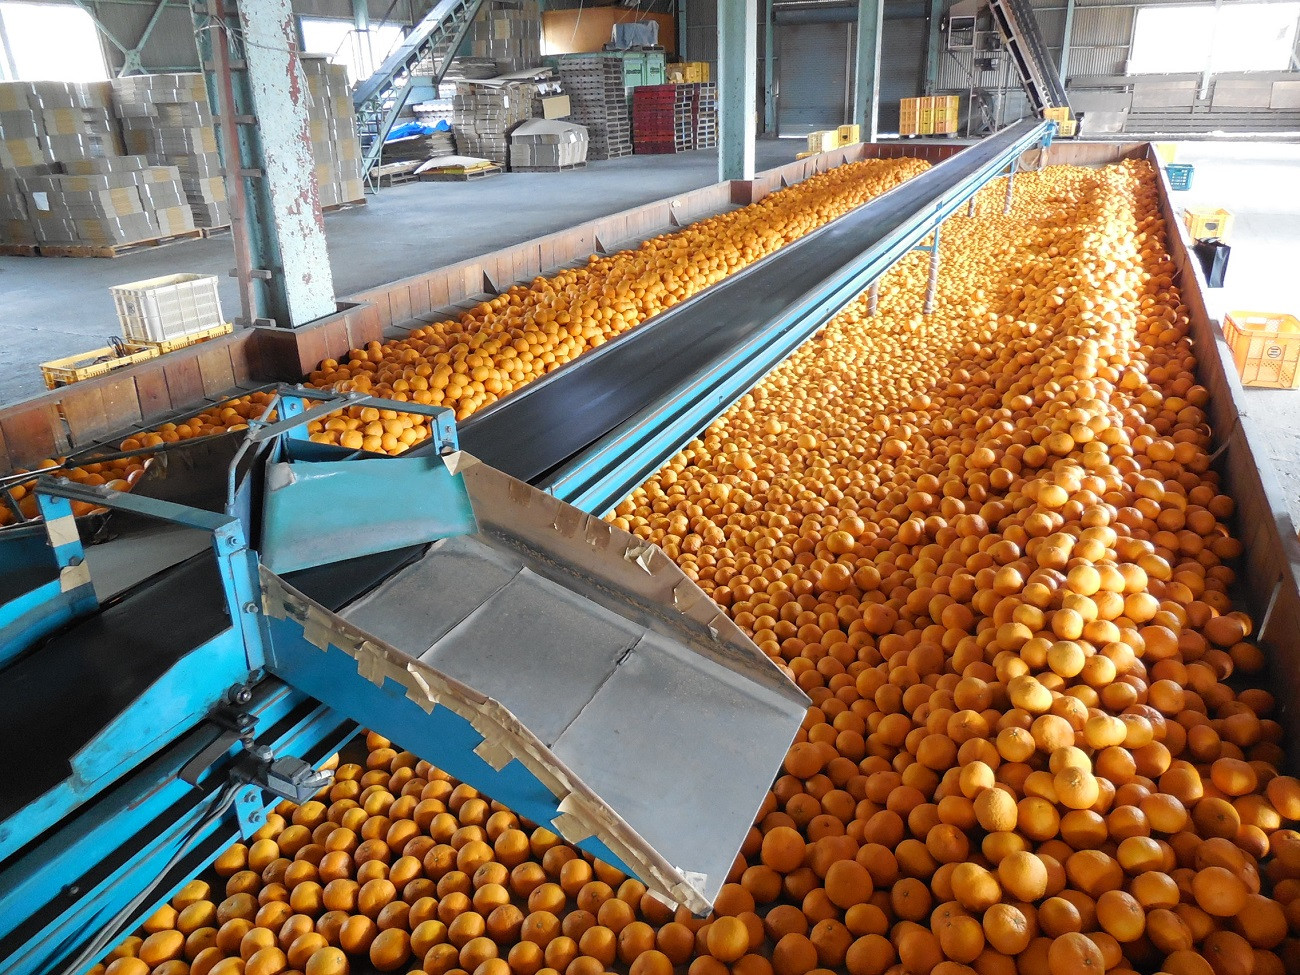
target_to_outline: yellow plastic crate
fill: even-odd
[[[1211,238],[1216,238],[1226,242],[1232,228],[1233,214],[1226,209],[1206,207],[1186,207],[1184,211],[1184,223],[1193,239],[1199,240]]]
[[[1176,143],[1154,143],[1153,145],[1156,153],[1161,162],[1167,165],[1176,161],[1177,147]]]
[[[861,142],[860,125],[856,124],[840,125],[837,131],[839,144],[841,146],[845,146]]]
[[[1043,111],[1043,118],[1061,123],[1071,120],[1070,109],[1067,107],[1046,107]]]
[[[809,152],[817,153],[830,151],[840,146],[838,129],[815,131],[809,134],[807,146]]]
[[[1230,311],[1224,317],[1223,330],[1243,384],[1247,386],[1286,389],[1300,388],[1300,320],[1290,314],[1270,312]]]
[[[234,329],[231,323],[223,323],[204,330],[176,338],[159,342],[140,342],[136,346],[156,349],[159,354],[169,353],[205,341],[231,333]]]
[[[118,354],[118,349],[111,346],[99,348],[87,352],[42,363],[40,367],[47,388],[51,390],[80,381],[108,374],[113,371],[158,357],[160,353],[156,347],[125,344],[121,347],[124,354]]]
[[[1071,119],[1058,123],[1059,135],[1065,138],[1071,138],[1077,135],[1077,121]]]

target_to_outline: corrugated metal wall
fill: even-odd
[[[921,18],[885,19],[882,32],[880,89],[878,115],[880,132],[897,132],[899,119],[899,99],[916,96],[924,80],[926,43],[926,18]]]
[[[854,25],[849,23],[808,23],[780,25],[776,31],[775,44],[778,90],[777,104],[779,133],[787,136],[804,135],[815,130],[835,127],[845,122],[851,110],[850,66],[854,41]]]
[[[717,42],[717,15],[716,0],[685,0],[686,32],[685,60],[705,61],[716,64],[718,51]]]

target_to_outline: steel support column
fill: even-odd
[[[927,16],[927,45],[925,67],[925,94],[932,95],[938,86],[939,67],[942,49],[942,22],[945,5],[944,0],[929,0]],[[1072,5],[1074,0],[1067,0]]]
[[[777,131],[777,110],[775,88],[775,37],[774,0],[765,0],[764,31],[764,132],[770,135]]]
[[[687,43],[687,0],[676,0],[675,7],[677,43],[677,57],[683,61],[688,60]]]
[[[1059,78],[1063,87],[1066,83],[1071,49],[1076,0],[1066,0],[1062,46],[1059,71]]]
[[[370,30],[370,20],[368,4],[368,0],[352,0],[353,20],[355,30],[358,55],[357,72],[358,77],[367,77],[372,74],[374,69]]]
[[[755,126],[756,118],[758,0],[717,0],[720,117],[719,122],[719,181],[752,179],[755,174]]]
[[[309,132],[308,93],[297,52],[295,21],[289,0],[243,0],[236,6],[228,0],[195,0],[194,13],[210,100],[220,116],[221,145],[234,225],[240,276],[251,279],[252,318],[285,327],[299,326],[336,311]]]
[[[884,0],[858,0],[858,20],[855,93],[853,121],[861,126],[863,142],[876,142],[878,134],[880,63]]]

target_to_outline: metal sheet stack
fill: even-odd
[[[310,124],[313,152],[321,205],[327,207],[364,200],[364,186],[361,176],[361,149],[356,127],[353,101],[345,65],[331,63],[324,57],[303,56],[301,60],[311,101]]]
[[[177,168],[196,227],[208,228],[228,226],[230,218],[221,161],[217,147],[215,125],[202,74],[196,73],[165,73],[118,78],[112,82],[115,112],[121,121],[127,152],[148,156],[149,163]]]
[[[561,79],[571,101],[571,119],[588,129],[590,140],[589,158],[598,160],[623,157],[632,154],[631,128],[623,79],[622,59],[597,54],[564,56],[559,62]]]
[[[576,168],[586,164],[588,148],[588,135],[585,127],[571,122],[554,120],[532,119],[517,126],[511,135],[510,168],[515,172],[534,171],[557,171]]]

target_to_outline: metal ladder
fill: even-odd
[[[372,171],[379,164],[384,143],[398,115],[410,96],[412,76],[416,67],[427,58],[433,62],[432,82],[436,86],[441,82],[484,0],[439,0],[428,14],[416,25],[399,46],[370,77],[356,85],[353,96],[362,151],[362,178],[373,187]]]
[[[1046,108],[1053,107],[1069,108],[1069,103],[1064,87],[1029,0],[987,0],[995,23],[1005,42],[1035,113],[1041,115]]]

